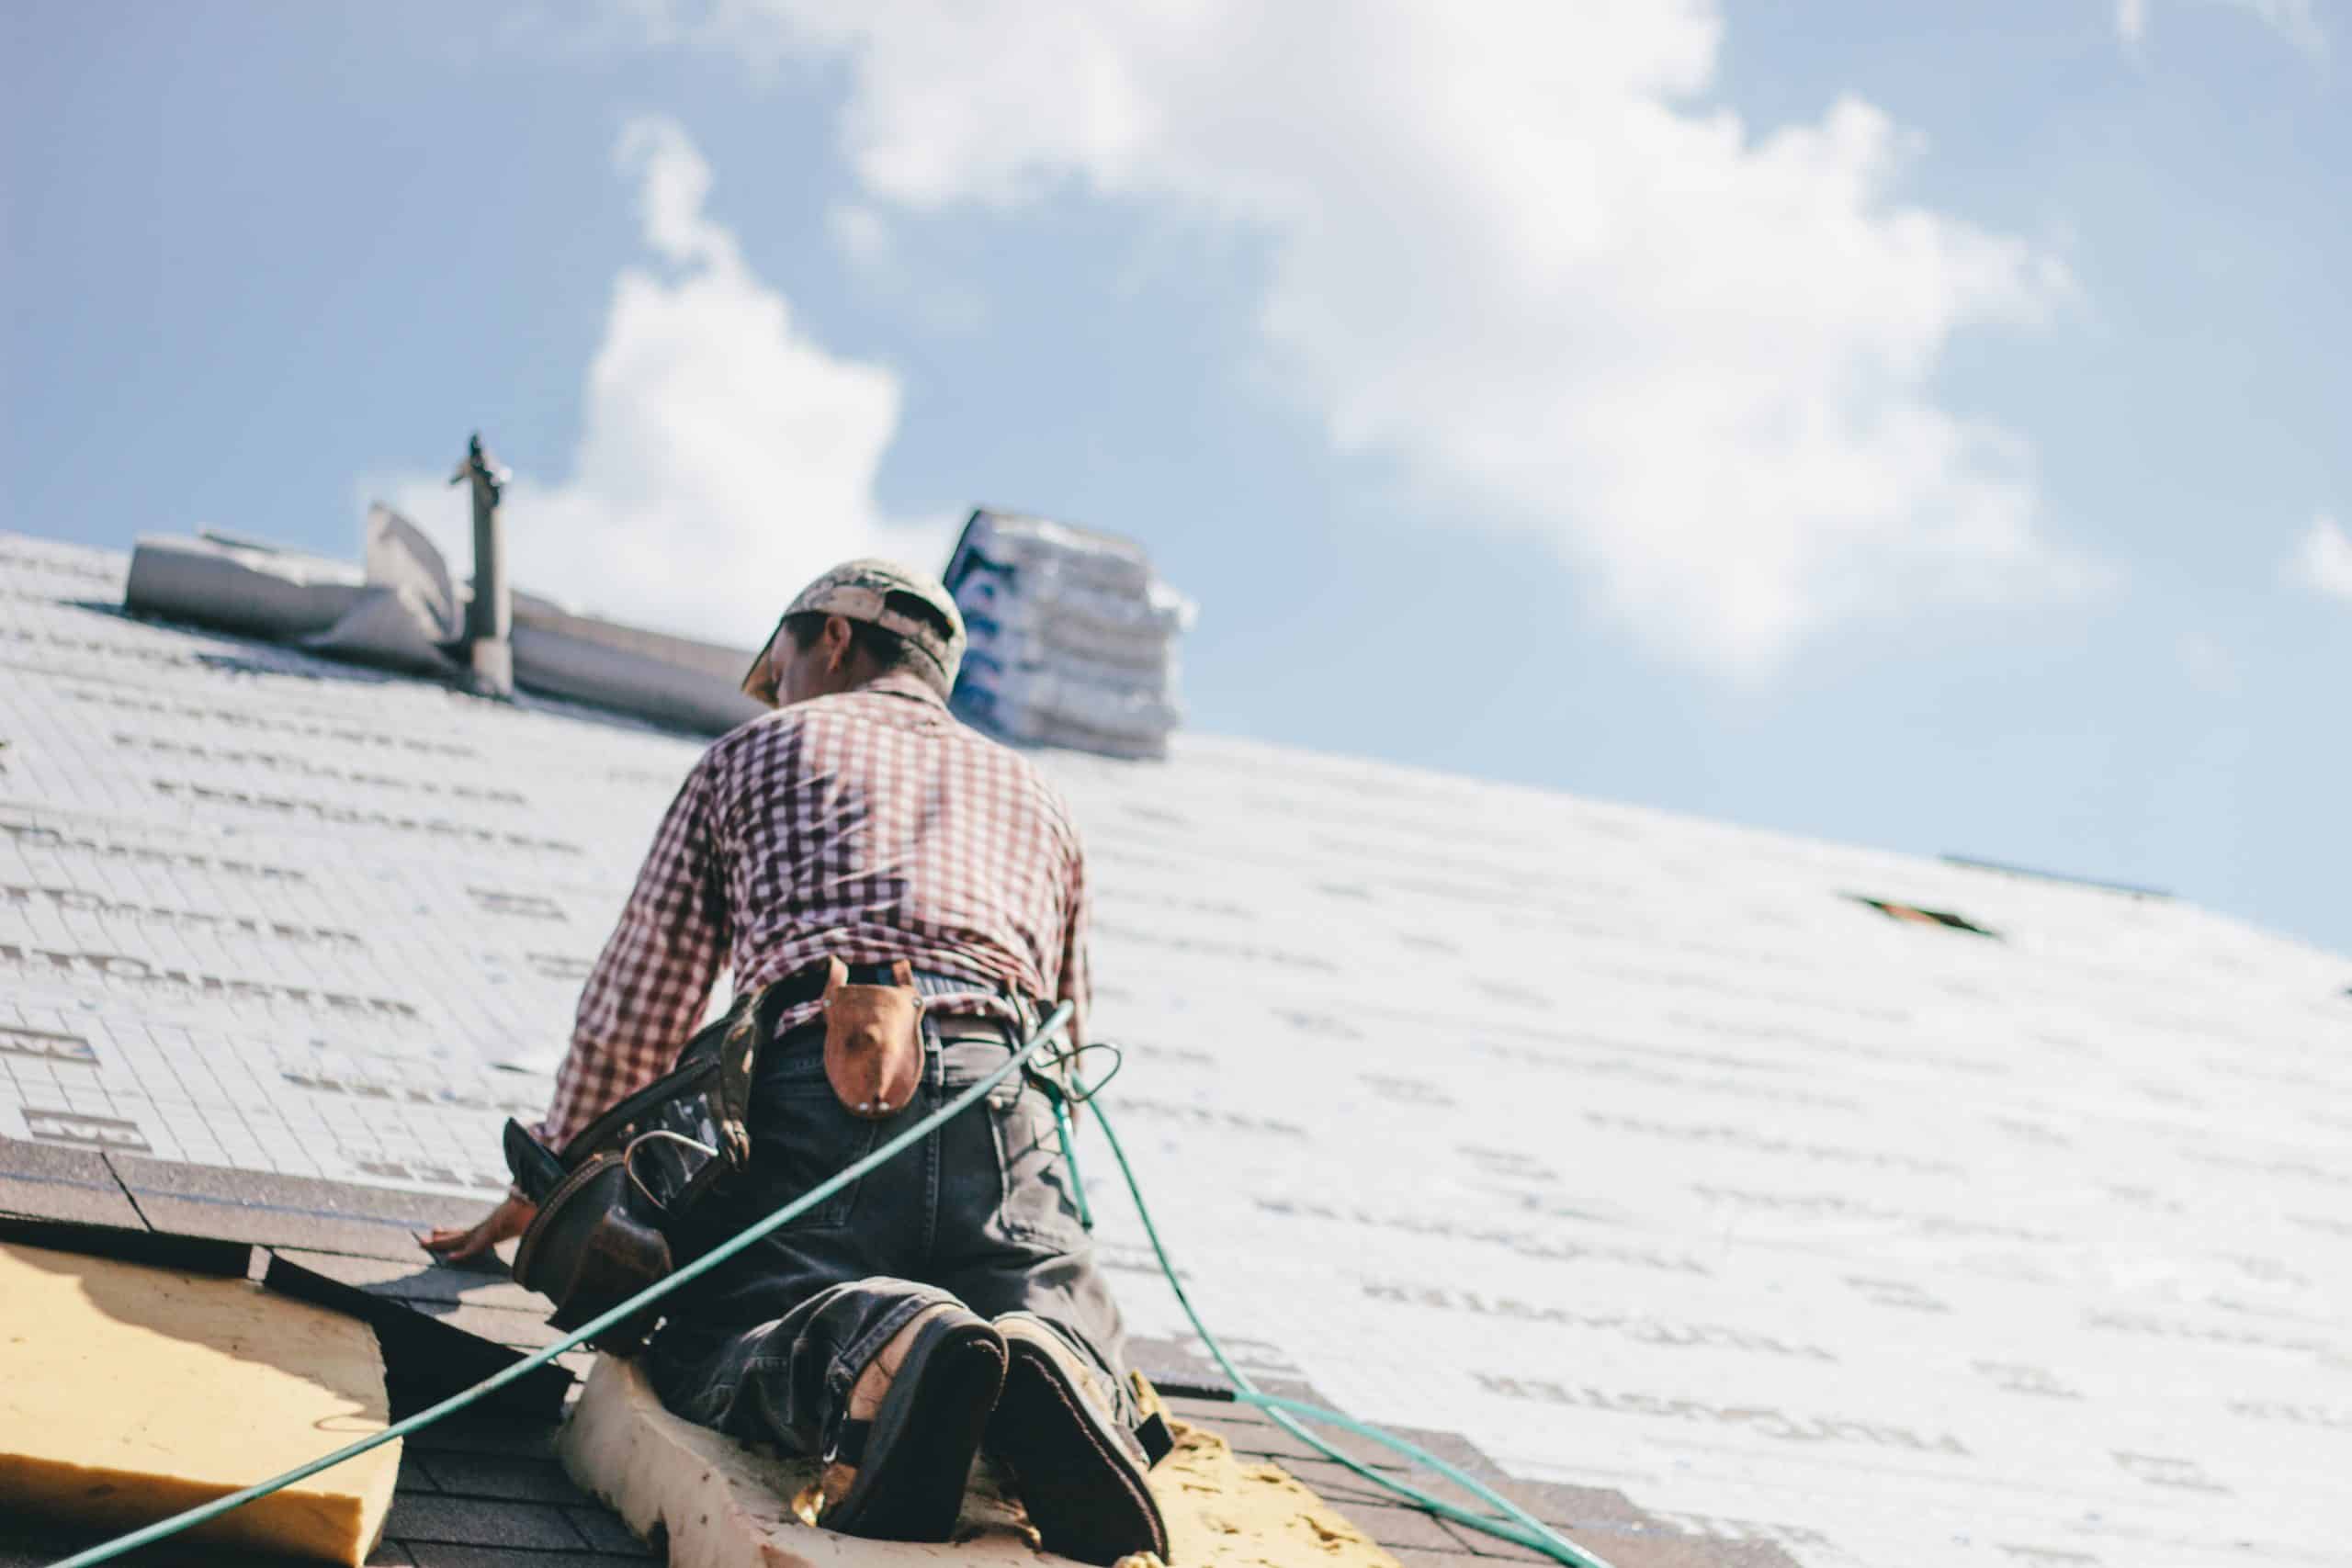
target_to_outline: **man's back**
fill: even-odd
[[[573,1039],[545,1134],[559,1145],[606,1107],[663,1070],[699,1017],[720,964],[731,954],[739,991],[770,983],[825,956],[856,964],[907,959],[916,969],[973,981],[973,993],[933,996],[933,1011],[1007,1017],[999,990],[1085,1007],[1085,896],[1080,842],[1064,800],[1025,758],[959,724],[923,682],[901,675],[787,707],[734,730],[704,753],[663,820],[635,890],[582,996]],[[785,1028],[816,1013],[813,1003],[786,1014]]]
[[[739,983],[766,983],[827,954],[854,963],[906,957],[917,967],[1013,987],[1035,998],[1059,995],[1070,916],[1080,897],[1080,840],[1062,800],[1027,760],[956,721],[933,702],[870,688],[806,703],[741,728],[712,750],[716,839],[728,863]]]

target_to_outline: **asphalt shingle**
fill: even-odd
[[[0,1136],[0,1213],[17,1213],[78,1223],[141,1228],[143,1222],[100,1153]],[[5,1036],[0,1036],[0,1049],[6,1049]]]
[[[476,1453],[419,1452],[415,1461],[434,1483],[434,1490],[452,1496],[560,1504],[577,1503],[582,1495],[555,1461],[544,1459]]]
[[[415,1551],[420,1545],[436,1543],[548,1551],[578,1551],[586,1546],[560,1506],[544,1504],[397,1491],[385,1534]]]

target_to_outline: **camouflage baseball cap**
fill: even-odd
[[[741,689],[773,706],[775,697],[768,674],[770,659],[786,620],[800,614],[826,614],[870,624],[902,637],[924,676],[944,696],[952,689],[967,643],[966,627],[954,598],[936,578],[881,558],[863,558],[844,563],[817,577],[794,599],[747,673]],[[944,637],[933,617],[950,628]]]

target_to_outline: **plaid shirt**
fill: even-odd
[[[730,956],[739,995],[831,954],[851,964],[908,959],[915,968],[974,980],[974,993],[927,998],[928,1012],[1018,1020],[989,987],[1087,1006],[1086,902],[1080,837],[1065,801],[1025,759],[955,720],[925,682],[902,672],[752,720],[712,744],[690,773],[662,822],[618,923],[585,986],[542,1136],[558,1149],[612,1105],[666,1071],[704,1014],[720,964]],[[786,1010],[781,1028],[820,1017],[820,1001]]]

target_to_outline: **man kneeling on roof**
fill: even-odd
[[[615,1104],[664,1073],[701,1017],[720,964],[731,954],[736,992],[785,998],[758,1053],[749,1099],[750,1158],[741,1179],[700,1203],[669,1237],[679,1261],[702,1254],[870,1152],[896,1116],[920,1117],[1003,1063],[1048,999],[1087,1005],[1086,899],[1080,840],[1067,804],[1028,761],[953,719],[944,706],[966,642],[956,605],[936,580],[869,559],[824,573],[794,600],[743,684],[775,709],[714,742],[684,780],[584,991],[541,1141],[558,1150]],[[1016,1077],[910,1148],[677,1292],[645,1353],[648,1373],[673,1411],[729,1434],[824,1458],[822,1524],[849,1533],[904,1540],[948,1540],[975,1452],[984,1447],[1012,1471],[1046,1549],[1096,1563],[1169,1546],[1135,1434],[1141,1415],[1125,1367],[1122,1324],[1078,1215],[1046,1092]],[[825,991],[845,977],[868,987],[907,978],[921,995],[919,1044],[905,1048],[910,1103],[848,1105],[828,1081]],[[477,1226],[425,1238],[444,1258],[469,1258],[525,1230],[536,1211],[519,1190]]]

